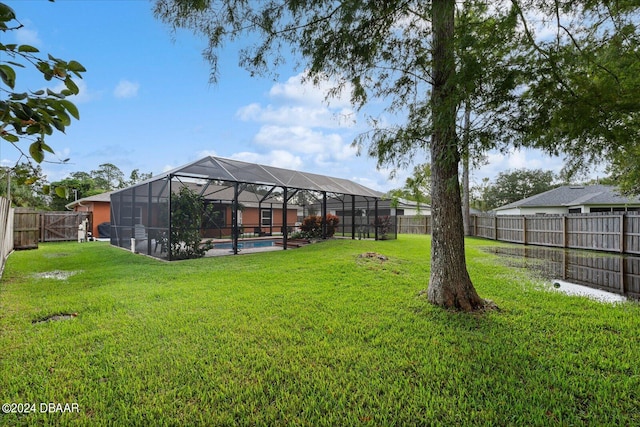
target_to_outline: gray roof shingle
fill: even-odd
[[[502,210],[514,208],[531,207],[548,207],[588,205],[619,205],[632,204],[636,205],[640,204],[640,199],[636,197],[628,197],[618,194],[616,187],[603,185],[592,185],[588,186],[563,186],[526,198],[497,208],[494,210]]]

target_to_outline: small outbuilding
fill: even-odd
[[[378,212],[378,204],[384,194],[349,180],[210,156],[172,170],[130,187],[111,193],[111,244],[156,257],[171,260],[176,258],[171,252],[182,245],[175,230],[188,228],[204,239],[211,239],[228,244],[232,253],[237,254],[243,240],[249,238],[268,237],[279,240],[278,245],[284,249],[288,247],[290,238],[309,211],[309,206],[318,206],[318,212],[312,212],[322,218],[323,238],[329,229],[337,236],[355,239],[359,227],[364,223],[372,226],[372,237],[396,238],[395,218],[381,218]],[[200,211],[197,223],[185,224],[185,200]],[[337,227],[334,221],[330,226],[326,223],[329,200],[332,206],[342,205]],[[365,216],[355,210],[358,205],[370,207]]]

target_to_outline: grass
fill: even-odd
[[[469,239],[467,253],[470,274],[480,295],[495,301],[503,310],[481,314],[452,313],[429,305],[417,292],[427,287],[429,268],[429,237],[401,235],[398,241],[330,241],[294,250],[166,263],[132,254],[103,243],[41,244],[38,250],[12,253],[0,284],[0,402],[36,403],[36,414],[0,414],[0,425],[262,425],[344,426],[419,425],[640,425],[640,306],[631,303],[611,305],[543,290],[527,272],[500,264],[498,257],[480,250],[493,242]],[[40,403],[78,403],[78,413],[39,413]],[[77,272],[64,280],[35,277],[35,273],[56,271]],[[70,320],[32,323],[53,314],[78,313]],[[389,261],[357,256],[370,251],[386,255]]]

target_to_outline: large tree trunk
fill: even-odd
[[[464,235],[458,170],[460,155],[455,129],[456,119],[456,102],[454,90],[455,67],[454,54],[454,20],[455,0],[433,0],[433,81],[432,104],[434,125],[430,149],[432,165],[432,227],[431,272],[428,290],[428,301],[439,306],[470,311],[483,307],[484,303],[475,290],[467,272],[464,243]]]

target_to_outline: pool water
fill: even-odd
[[[238,242],[238,249],[242,249],[259,248],[271,247],[275,245],[275,242],[271,240],[264,240],[260,241],[254,241]],[[214,249],[232,249],[233,247],[232,243],[221,243],[214,245]]]

